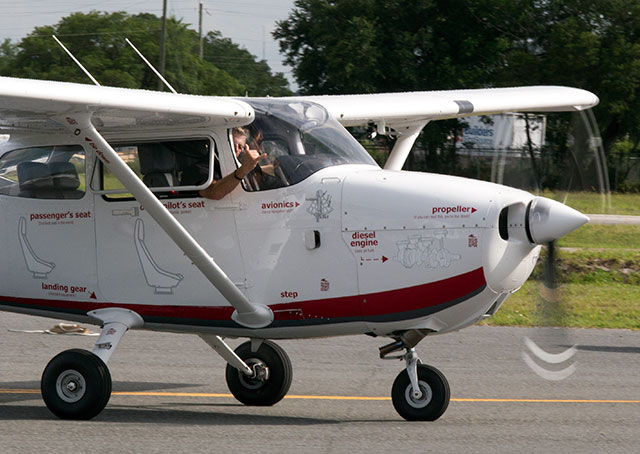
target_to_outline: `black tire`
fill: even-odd
[[[284,350],[275,343],[268,341],[264,341],[256,353],[251,351],[251,342],[242,343],[234,352],[251,367],[255,364],[262,363],[268,368],[268,379],[251,379],[234,367],[228,364],[226,370],[226,380],[229,389],[236,399],[245,405],[256,406],[270,406],[276,404],[288,393],[292,380],[292,368],[290,359]]]
[[[43,373],[41,381],[41,390],[43,399],[46,405],[52,413],[62,419],[88,420],[99,414],[109,401],[112,387],[112,380],[106,364],[97,356],[89,351],[78,349],[72,349],[60,353],[49,362]]]
[[[417,366],[417,371],[419,386],[422,393],[422,398],[415,400],[412,395],[412,389],[409,377],[405,368],[396,378],[392,387],[392,400],[394,407],[400,416],[409,421],[435,421],[444,413],[448,406],[450,398],[450,390],[448,382],[442,373],[434,367],[421,364]]]

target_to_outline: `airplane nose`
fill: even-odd
[[[536,244],[543,244],[560,238],[573,231],[589,221],[589,218],[581,213],[559,202],[543,197],[535,197],[527,206],[525,227],[527,236],[530,242]]]

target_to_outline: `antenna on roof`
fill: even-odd
[[[55,35],[52,35],[52,37],[62,48],[72,59],[83,71],[92,81],[95,85],[100,86],[100,84],[89,72],[75,57],[62,43]]]
[[[132,43],[127,37],[125,40],[149,67],[160,79],[169,89],[169,90],[175,94],[177,94],[177,92],[168,82],[162,75],[161,73],[156,70],[156,69],[144,56]]]

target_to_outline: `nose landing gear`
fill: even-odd
[[[436,368],[419,363],[416,367],[416,378],[417,386],[413,385],[408,370],[402,371],[396,378],[392,387],[392,400],[394,407],[400,416],[409,421],[435,421],[444,413],[448,406],[450,398],[450,391],[448,383],[443,374]]]
[[[392,402],[399,415],[410,421],[436,421],[446,410],[450,400],[450,390],[448,382],[443,374],[437,369],[431,366],[421,364],[414,347],[426,334],[412,332],[408,332],[398,337],[396,341],[380,349],[380,358],[385,359],[405,359],[406,367],[396,378],[392,387]],[[388,356],[405,348],[407,352],[403,355]]]

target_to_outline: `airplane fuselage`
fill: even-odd
[[[275,321],[265,329],[247,329],[229,319],[234,309],[169,238],[134,198],[111,197],[93,189],[97,173],[97,159],[86,153],[85,191],[80,198],[37,198],[1,195],[3,260],[0,305],[3,309],[85,322],[96,322],[86,312],[103,307],[130,308],[144,318],[146,329],[217,333],[221,335],[284,338],[370,333],[384,335],[400,330],[421,329],[442,333],[470,325],[498,307],[509,294],[521,286],[533,269],[539,249],[525,241],[500,238],[498,216],[504,206],[517,202],[525,205],[533,198],[528,193],[493,184],[442,175],[382,170],[370,165],[336,165],[319,170],[297,184],[270,190],[250,192],[240,187],[220,201],[195,196],[163,198],[163,204],[214,259],[250,301],[271,307]],[[26,147],[56,143],[54,138],[44,142],[31,138],[20,145]],[[210,137],[225,152],[225,131]],[[220,158],[224,171],[234,164],[222,152]]]

